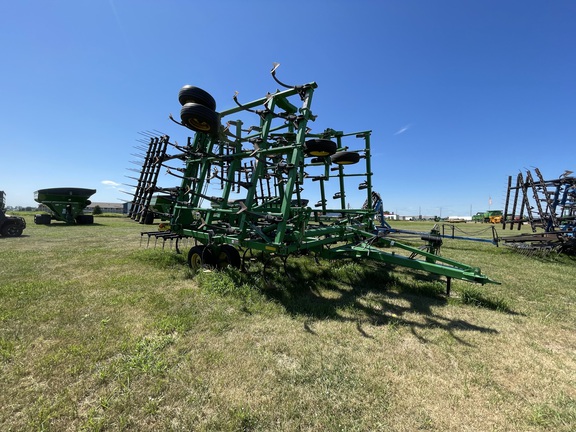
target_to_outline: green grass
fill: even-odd
[[[94,226],[34,225],[32,215],[26,214],[28,225],[23,237],[0,240],[0,431],[105,431],[109,430],[238,431],[390,431],[443,430],[573,431],[576,424],[576,259],[566,256],[528,257],[485,243],[445,240],[441,255],[476,266],[503,285],[480,286],[453,280],[451,297],[444,296],[446,282],[428,275],[390,266],[350,260],[316,262],[310,257],[290,258],[286,264],[274,259],[263,276],[263,264],[253,264],[247,274],[234,270],[190,274],[184,254],[178,255],[168,244],[141,241],[140,232],[152,228],[118,217],[96,217]],[[428,232],[432,223],[394,223],[397,227]],[[461,229],[475,229],[474,224],[462,224]]]

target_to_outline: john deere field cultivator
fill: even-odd
[[[506,244],[521,252],[528,254],[545,254],[553,251],[575,255],[576,249],[576,177],[570,176],[573,172],[567,171],[558,178],[551,180],[545,180],[539,169],[535,168],[536,179],[529,170],[525,175],[519,173],[514,186],[509,176],[505,211],[502,224],[505,230],[507,226],[511,231],[516,226],[518,231],[524,223],[530,224],[533,234],[525,234],[503,238]]]
[[[422,248],[409,246],[387,238],[376,229],[373,203],[370,131],[349,133],[332,129],[312,134],[310,125],[316,118],[311,108],[316,83],[293,86],[283,84],[276,78],[276,66],[271,75],[283,89],[247,103],[240,102],[236,94],[233,98],[235,107],[217,112],[216,103],[210,94],[197,87],[185,86],[180,90],[181,122],[174,121],[195,132],[185,145],[172,144],[167,136],[151,137],[150,148],[158,149],[158,143],[165,143],[178,154],[172,155],[154,150],[154,157],[146,156],[147,161],[156,165],[152,168],[145,165],[143,171],[151,172],[152,179],[161,165],[169,174],[179,179],[180,184],[172,188],[159,188],[151,181],[139,181],[132,206],[135,220],[148,210],[136,201],[143,190],[171,197],[170,231],[151,235],[194,239],[194,245],[188,253],[188,263],[194,270],[204,266],[222,267],[228,265],[241,267],[249,257],[258,256],[265,260],[275,257],[285,261],[288,257],[304,253],[327,259],[350,258],[364,258],[407,267],[447,277],[448,293],[452,278],[483,284],[493,282],[476,268],[439,256],[441,237],[433,234],[422,236],[426,243]],[[352,209],[349,198],[359,194],[364,205]]]

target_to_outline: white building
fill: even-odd
[[[92,213],[95,207],[98,205],[103,213],[115,213],[122,214],[124,213],[123,208],[123,203],[107,203],[97,202],[93,202],[84,209],[84,213],[89,214],[87,213]]]

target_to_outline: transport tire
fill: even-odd
[[[327,160],[325,157],[315,157],[310,160],[311,165],[312,164],[326,164]],[[331,162],[330,158],[329,160],[328,158],[328,162]]]
[[[203,105],[189,102],[182,107],[180,115],[182,123],[189,128],[197,132],[214,135],[217,131],[219,126],[219,116],[214,110],[210,109]]]
[[[194,103],[202,105],[214,111],[216,110],[216,103],[213,97],[207,92],[200,88],[194,86],[188,85],[184,85],[180,90],[178,95],[178,99],[181,105],[184,105],[188,103]]]
[[[313,139],[305,142],[304,149],[305,153],[309,156],[322,157],[332,155],[336,152],[337,148],[337,144],[332,141],[324,139]]]
[[[339,165],[348,165],[357,163],[360,159],[360,155],[358,153],[354,152],[342,151],[344,152],[339,152],[332,155],[331,158],[332,162]]]

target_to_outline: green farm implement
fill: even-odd
[[[477,222],[486,223],[497,224],[501,223],[502,219],[502,210],[489,210],[485,212],[479,212],[472,216],[472,221],[476,223]]]
[[[294,86],[287,85],[276,79],[276,66],[272,71],[273,78],[283,89],[247,103],[240,102],[237,94],[232,98],[236,105],[229,109],[217,112],[215,100],[203,89],[186,85],[179,92],[180,121],[173,121],[195,132],[185,145],[172,144],[168,136],[152,137],[141,177],[151,171],[156,178],[160,164],[180,182],[174,188],[159,188],[147,181],[139,182],[131,208],[142,209],[137,202],[143,191],[168,193],[172,202],[169,233],[147,233],[154,235],[193,239],[195,244],[188,252],[188,263],[195,271],[205,266],[218,267],[233,266],[241,268],[250,257],[259,256],[265,261],[274,258],[283,259],[305,253],[318,258],[333,259],[348,258],[367,259],[410,268],[446,277],[448,294],[452,278],[483,284],[496,283],[481,273],[480,269],[439,256],[441,237],[437,231],[422,236],[425,246],[415,247],[390,239],[376,227],[377,212],[373,198],[370,130],[349,133],[329,128],[314,134],[309,127],[316,118],[312,110],[312,99],[317,86],[315,82]],[[160,142],[178,151],[176,155],[156,152]],[[351,204],[356,200],[365,203],[354,208]],[[182,161],[184,166],[174,166],[177,161]],[[154,170],[147,166],[156,163]]]
[[[546,180],[538,168],[534,168],[535,175],[528,169],[525,174],[518,173],[515,185],[512,181],[512,176],[509,176],[505,211],[502,221],[502,228],[513,230],[515,226],[519,231],[523,224],[529,224],[532,230],[532,234],[523,234],[502,238],[507,245],[522,253],[529,255],[535,254],[542,255],[551,252],[558,252],[576,256],[576,177],[572,176],[573,172],[568,170],[557,178]]]
[[[5,213],[5,192],[0,190],[0,237],[18,237],[22,235],[23,231],[26,227],[26,222],[24,218],[19,216],[12,216]]]
[[[85,215],[83,211],[91,202],[88,198],[97,192],[95,189],[73,188],[50,188],[48,189],[42,189],[35,192],[34,197],[35,201],[45,206],[49,211],[49,213],[35,215],[34,222],[37,224],[42,224],[46,225],[50,224],[52,220],[62,221],[68,224],[93,224],[93,215]]]

